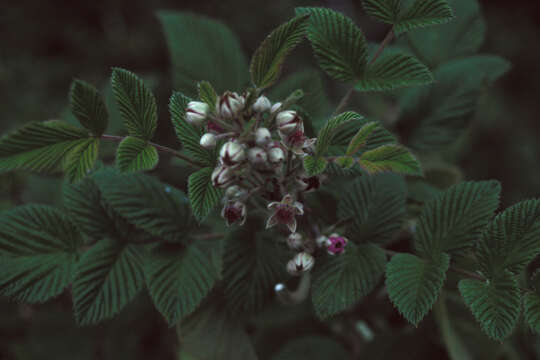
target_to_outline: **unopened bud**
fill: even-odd
[[[296,276],[304,272],[310,271],[314,267],[315,260],[313,256],[309,254],[304,252],[300,252],[292,259],[287,263],[287,270],[291,275]]]
[[[240,111],[244,108],[245,102],[245,97],[241,96],[234,92],[225,92],[218,100],[216,107],[216,112],[224,118],[233,118]]]
[[[273,104],[270,110],[271,113],[275,113],[275,112],[279,111],[282,105],[282,103],[280,102],[276,102],[278,103]]]
[[[257,147],[253,147],[248,150],[248,160],[254,165],[262,165],[266,163],[267,161],[267,155],[266,151],[261,148]]]
[[[268,128],[259,128],[256,130],[255,137],[255,141],[257,145],[263,147],[270,143],[272,140],[271,134]]]
[[[227,166],[235,166],[244,161],[246,157],[245,152],[243,146],[236,142],[232,141],[228,141],[221,147],[220,152],[220,158],[223,164]]]
[[[234,199],[238,199],[244,197],[247,193],[246,189],[243,188],[237,185],[231,185],[233,186],[228,187],[226,191],[225,192],[225,197],[230,200]]]
[[[209,111],[209,107],[206,103],[202,102],[194,101],[190,101],[186,110],[186,121],[191,124],[195,126],[201,126],[204,122],[207,117]]]
[[[263,112],[268,111],[271,107],[272,105],[270,101],[267,97],[263,96],[260,96],[255,102],[253,105],[253,110],[257,112]]]
[[[234,179],[234,174],[231,168],[221,165],[217,167],[216,167],[213,172],[211,176],[211,178],[212,182],[215,187],[226,187],[231,184],[231,183]]]
[[[290,248],[294,250],[299,250],[303,248],[303,238],[301,234],[296,232],[290,234],[287,239],[287,243]]]
[[[301,119],[295,111],[289,110],[287,111],[283,111],[279,113],[276,117],[276,121],[279,132],[286,135],[296,131],[304,131],[303,123]]]
[[[229,201],[222,210],[221,215],[226,221],[226,225],[229,226],[238,223],[239,225],[243,225],[245,221],[247,216],[247,212],[246,205],[239,201]]]
[[[321,235],[317,237],[316,242],[317,246],[321,248],[321,247],[326,246],[328,239],[328,237],[323,235]]]
[[[297,178],[297,182],[299,186],[301,191],[306,192],[310,192],[319,189],[321,185],[321,182],[319,176],[310,176],[312,177],[304,176],[300,176]]]
[[[216,136],[214,134],[210,133],[205,133],[201,138],[200,140],[200,144],[203,148],[210,149],[215,147],[217,142]]]
[[[268,152],[268,158],[269,162],[273,164],[277,164],[283,162],[285,158],[285,154],[283,150],[281,148],[277,147],[272,147]]]

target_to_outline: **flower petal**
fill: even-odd
[[[274,226],[278,223],[278,220],[275,214],[271,216],[270,216],[268,220],[267,221],[266,225],[266,229],[270,228]]]
[[[296,232],[297,224],[297,222],[295,218],[293,217],[291,221],[290,221],[286,224],[289,229],[292,233]]]

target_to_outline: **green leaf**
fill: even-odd
[[[208,105],[211,112],[215,112],[218,96],[215,91],[211,84],[207,81],[202,81],[197,84],[198,90],[199,99],[204,102]]]
[[[78,264],[72,290],[75,316],[78,324],[83,325],[95,324],[112,317],[121,311],[123,307],[129,303],[144,286],[144,276],[140,251],[135,245],[127,245],[112,239],[103,239],[85,253]]]
[[[388,24],[396,24],[401,8],[401,0],[362,0],[362,4],[366,13],[372,17],[378,20]]]
[[[490,219],[499,205],[500,185],[497,181],[487,181],[483,182],[465,182],[452,186],[440,195],[426,203],[420,216],[415,237],[415,246],[418,251],[425,254],[437,254],[441,252],[448,252],[461,251],[472,246],[479,237]]]
[[[363,74],[367,64],[367,47],[364,35],[351,19],[339,13],[329,9],[323,8],[313,8],[301,7],[296,9],[296,15],[310,14],[308,30],[308,38],[310,41],[316,57],[322,69],[334,79],[342,81],[352,81],[360,78]]]
[[[272,357],[272,360],[325,360],[329,359],[338,360],[347,360],[351,357],[340,343],[330,338],[316,335],[311,335],[293,339],[282,347],[276,355]]]
[[[478,245],[477,254],[480,265],[484,273],[492,275],[505,270],[515,273],[521,272],[536,256],[540,254],[540,200],[529,200],[517,204],[508,208],[494,219],[488,226],[483,233]]]
[[[156,101],[151,91],[137,75],[127,70],[119,68],[113,68],[111,82],[113,91],[120,113],[124,120],[124,123],[130,135],[139,137],[145,140],[150,140],[153,136],[157,127],[157,110]]]
[[[540,276],[540,272],[537,271],[533,275],[531,281],[533,284],[534,291],[530,291],[525,293],[523,301],[524,307],[524,311],[525,319],[531,329],[537,333],[540,333],[540,289],[539,285]]]
[[[90,84],[80,80],[75,80],[72,84],[69,96],[70,98],[70,104],[73,115],[77,118],[81,125],[92,132],[96,136],[101,136],[106,130],[108,123],[108,113],[103,99],[95,87]]]
[[[400,176],[393,174],[379,174],[379,175],[359,177],[350,187],[341,190],[338,212],[338,218],[343,219],[351,218],[352,222],[347,233],[353,241],[360,243],[371,242],[385,244],[389,242],[401,227],[404,216],[407,190],[405,182]]]
[[[376,129],[380,127],[380,124],[377,122],[368,122],[361,127],[356,134],[351,140],[347,148],[346,153],[347,156],[351,156],[357,153],[361,148],[366,146]]]
[[[104,206],[99,188],[92,178],[86,178],[76,184],[64,184],[63,189],[63,204],[80,229],[92,239],[99,240],[106,236],[114,226]]]
[[[98,157],[99,143],[99,138],[89,138],[84,141],[69,151],[65,158],[64,167],[66,176],[70,182],[78,182],[84,178],[93,170]]]
[[[416,327],[429,311],[437,299],[441,290],[446,277],[446,273],[449,267],[450,257],[446,254],[442,253],[430,260],[423,259],[411,254],[398,254],[393,256],[386,269],[386,285],[389,297],[392,302],[403,316]]]
[[[255,52],[252,58],[250,67],[251,77],[252,81],[257,88],[262,89],[266,88],[274,84],[278,79],[284,62],[286,57],[303,38],[306,31],[309,15],[302,15],[294,18],[278,27],[266,38]]]
[[[373,245],[357,245],[351,242],[347,246],[344,254],[336,256],[323,258],[321,262],[317,264],[313,275],[312,296],[313,305],[317,316],[323,319],[348,309],[356,304],[365,296],[371,292],[384,273],[386,262],[386,255],[382,249]]]
[[[509,70],[510,66],[507,60],[494,56],[478,56],[454,60],[441,66],[434,71],[436,82],[433,86],[416,88],[407,91],[400,101],[402,111],[399,122],[399,126],[404,129],[404,137],[408,146],[416,150],[425,151],[438,150],[454,142],[461,134],[474,114],[478,99],[484,89]]]
[[[88,131],[57,121],[48,121],[46,122],[30,123],[12,133],[0,138],[0,172],[9,171],[19,169],[31,170],[41,172],[49,172],[55,170],[68,152],[81,144],[86,143],[89,136]]]
[[[380,58],[373,63],[369,65],[366,71],[355,85],[355,89],[359,91],[382,91],[391,90],[403,87],[423,85],[429,84],[433,82],[433,76],[428,68],[414,57],[406,54],[388,54]]]
[[[195,160],[205,165],[214,166],[216,162],[217,156],[216,151],[210,151],[200,146],[200,139],[203,133],[203,129],[194,127],[185,120],[185,112],[190,99],[178,92],[174,92],[170,99],[169,106],[172,122],[175,128],[176,134],[181,141],[187,154]]]
[[[150,295],[156,308],[166,319],[169,325],[173,326],[179,321],[194,311],[214,286],[219,277],[219,272],[212,260],[218,255],[222,248],[216,241],[197,240],[187,247],[178,249],[170,246],[163,246],[152,252],[145,262],[145,274]]]
[[[229,234],[226,240],[223,268],[224,269],[223,278],[228,306],[235,314],[254,313],[260,311],[266,302],[272,298],[275,284],[281,281],[286,277],[285,272],[286,263],[288,254],[275,242],[275,235],[263,231],[258,233],[251,229],[245,227]]]
[[[108,176],[104,173],[98,173],[95,178],[105,201],[111,206],[114,211],[141,230],[145,231],[154,236],[172,242],[184,241],[193,224],[187,198],[181,191],[169,185],[162,183],[153,177],[140,173],[115,176]]]
[[[214,302],[211,307],[207,306],[199,310],[194,314],[182,322],[182,345],[180,348],[180,354],[178,359],[185,360],[258,360],[257,356],[249,335],[245,331],[245,325],[234,315],[229,313],[223,304]]]
[[[364,152],[358,159],[359,165],[370,174],[390,171],[396,173],[401,174],[421,176],[422,174],[422,170],[419,162],[413,154],[406,148],[400,145],[384,145],[374,149]]]
[[[329,119],[323,128],[319,132],[317,139],[316,146],[316,155],[319,156],[326,154],[330,146],[334,143],[334,139],[338,132],[341,127],[348,123],[354,121],[352,120],[359,121],[363,119],[362,116],[354,112],[345,112]]]
[[[470,279],[461,280],[458,285],[460,292],[468,306],[486,334],[494,340],[502,340],[511,334],[518,321],[521,307],[520,292],[516,281],[513,275],[507,271],[495,277],[485,281]]]
[[[323,158],[315,157],[307,155],[303,159],[303,164],[304,168],[308,175],[309,176],[314,176],[319,174],[323,172],[326,168],[327,164],[327,160]]]
[[[222,191],[219,189],[214,187],[211,180],[212,168],[203,168],[189,176],[188,183],[188,194],[192,210],[194,215],[198,221],[202,222],[220,201],[222,197]]]
[[[397,35],[419,28],[427,27],[433,25],[449,23],[454,17],[453,12],[447,0],[416,0],[411,7],[401,14],[393,29],[396,34]]]
[[[227,26],[222,23],[200,15],[171,11],[159,11],[157,15],[163,27],[171,59],[174,88],[192,96],[196,94],[196,81],[208,80],[215,88],[218,93],[228,90],[242,90],[248,82],[247,62],[240,43],[238,39]]]
[[[39,205],[25,205],[3,213],[0,217],[0,294],[28,303],[41,303],[61,294],[72,279],[73,272],[78,255],[78,247],[81,243],[81,239],[78,229],[62,212],[52,207]]]
[[[467,56],[477,53],[484,41],[486,30],[486,25],[484,20],[477,0],[464,1],[458,0],[448,0],[447,2],[455,15],[455,20],[448,24],[438,27],[417,30],[408,34],[407,40],[417,56],[432,68],[451,59]],[[436,4],[442,1],[428,0],[417,0],[416,7],[411,7],[411,15],[415,8],[421,10],[424,5]],[[441,15],[448,13],[442,5]],[[406,17],[405,22],[401,28],[405,29],[408,26]],[[401,30],[399,26],[397,30]]]
[[[158,153],[155,147],[144,140],[133,136],[128,136],[118,146],[116,157],[116,165],[121,172],[130,172],[152,170],[157,166],[159,159]]]

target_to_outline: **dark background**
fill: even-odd
[[[311,1],[174,1],[170,0],[50,1],[21,0],[3,2],[0,14],[0,133],[5,132],[27,122],[62,117],[66,110],[68,89],[73,78],[80,78],[95,84],[100,88],[105,86],[113,66],[124,67],[142,75],[153,84],[162,118],[166,119],[166,104],[172,88],[167,49],[161,27],[154,14],[157,9],[175,9],[200,13],[222,20],[240,37],[245,53],[249,55],[272,29],[292,16],[296,6],[326,6],[342,11],[356,20],[371,41],[381,41],[387,28],[364,16],[359,0]],[[540,197],[540,110],[538,85],[540,81],[540,50],[538,46],[540,18],[535,1],[481,0],[488,25],[487,39],[481,51],[502,56],[512,63],[513,69],[494,85],[482,99],[470,130],[453,159],[462,170],[465,179],[499,179],[503,184],[503,206],[531,197]],[[55,351],[57,359],[110,358],[172,358],[175,340],[174,334],[142,297],[117,319],[98,327],[77,329],[72,318],[69,295],[51,304],[29,307],[0,301],[0,359],[52,359],[50,352]],[[31,201],[54,203],[58,200],[58,177],[11,174],[0,178],[0,210]],[[298,69],[294,56],[304,59],[309,56],[309,48],[303,44],[298,53],[288,60],[286,71]],[[158,137],[165,143],[173,141],[170,126],[160,123]],[[328,96],[337,103],[343,89],[328,83]]]

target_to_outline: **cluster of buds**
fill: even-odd
[[[302,158],[307,153],[313,153],[315,140],[305,137],[303,119],[294,111],[287,109],[288,105],[278,102],[273,104],[266,96],[256,96],[252,93],[240,94],[228,91],[217,98],[215,108],[206,103],[195,101],[189,102],[186,111],[186,121],[196,127],[205,129],[205,133],[200,139],[201,148],[212,149],[220,145],[218,163],[211,174],[212,186],[226,190],[222,200],[223,206],[221,214],[228,226],[235,224],[241,225],[245,222],[248,211],[246,204],[250,196],[259,194],[268,201],[269,216],[266,224],[267,228],[282,224],[292,233],[296,232],[297,224],[296,217],[304,214],[303,206],[292,194],[311,191],[319,187],[321,178],[307,176],[302,169]]]

